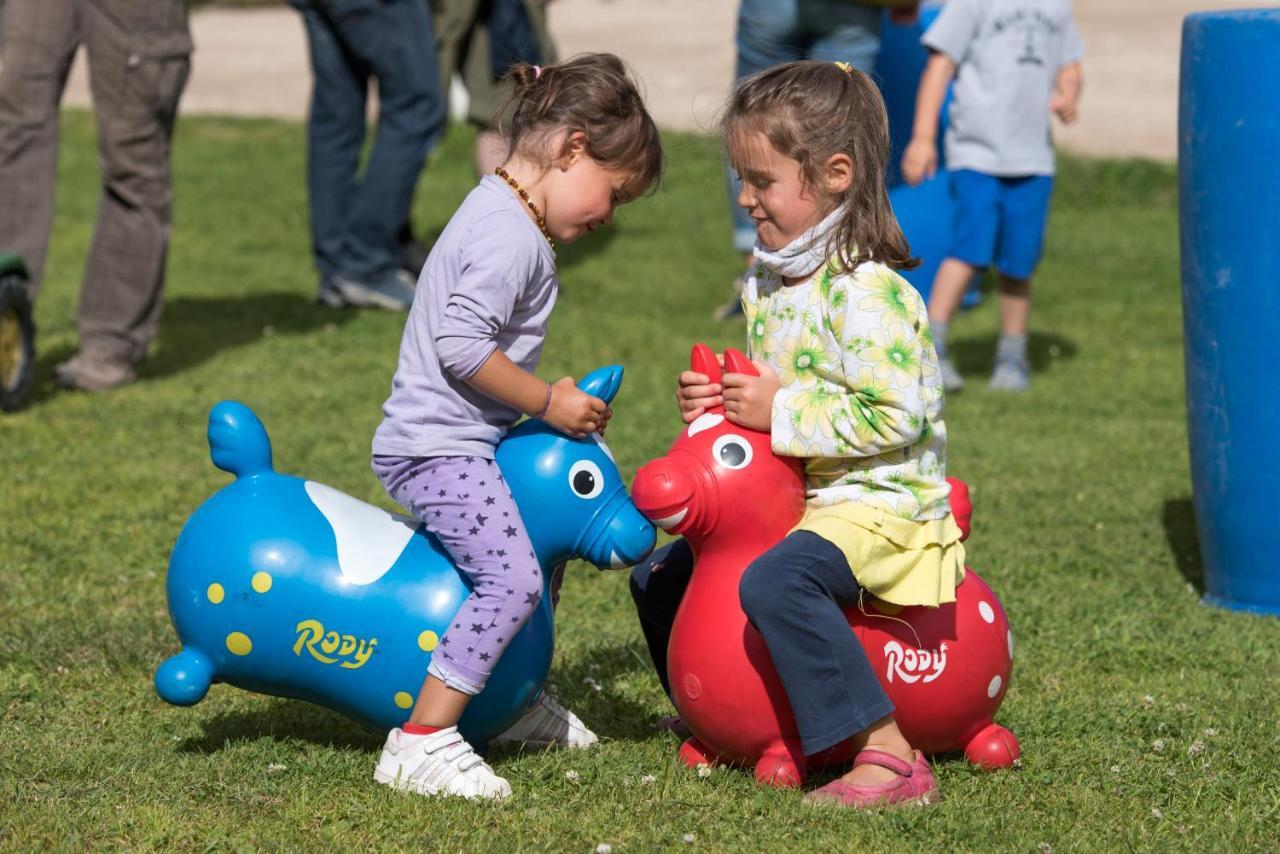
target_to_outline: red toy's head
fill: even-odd
[[[638,472],[632,488],[633,500],[642,513],[667,532],[684,536],[697,548],[722,531],[739,538],[746,532],[758,533],[775,541],[795,524],[804,510],[804,480],[798,459],[777,457],[772,450],[769,434],[736,425],[727,419],[723,406],[715,406],[687,425],[665,456],[644,465]],[[732,349],[725,350],[723,372],[712,350],[700,343],[691,352],[691,370],[709,376],[712,383],[719,383],[723,373],[758,374],[754,365],[742,352]]]

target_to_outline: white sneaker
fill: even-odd
[[[460,735],[455,725],[428,735],[407,734],[398,727],[390,731],[374,773],[375,781],[402,791],[410,791],[425,795],[450,795],[468,798],[506,798],[512,793],[509,783],[495,773]]]
[[[552,746],[584,749],[596,744],[600,739],[576,715],[566,709],[544,692],[539,697],[530,710],[510,728],[493,739],[494,743],[520,742],[532,746],[545,747]]]

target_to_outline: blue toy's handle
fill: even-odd
[[[624,370],[621,365],[609,365],[597,369],[588,374],[579,384],[579,388],[586,393],[599,398],[611,404],[621,386]]]
[[[207,432],[212,462],[219,468],[241,478],[273,471],[271,444],[264,426],[249,407],[236,401],[221,401],[213,407],[210,413]]]

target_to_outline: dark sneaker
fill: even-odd
[[[402,270],[395,270],[375,279],[366,281],[358,280],[339,275],[333,278],[334,287],[348,305],[359,307],[373,307],[396,311],[407,311],[412,304],[416,281],[414,277]]]
[[[55,367],[55,373],[58,383],[66,388],[95,392],[103,392],[132,382],[137,379],[133,366],[126,361],[97,357],[81,352]]]

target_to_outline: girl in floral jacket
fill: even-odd
[[[895,270],[915,264],[892,212],[884,183],[889,143],[884,105],[871,79],[844,64],[808,61],[772,67],[738,83],[722,127],[730,161],[743,180],[738,203],[756,223],[755,265],[746,278],[742,299],[758,376],[726,373],[720,385],[693,371],[682,373],[677,398],[687,423],[722,402],[729,421],[771,433],[774,453],[805,459],[808,510],[795,530],[746,569],[740,589],[741,606],[766,643],[793,709],[806,756],[853,738],[862,748],[850,772],[807,796],[814,801],[861,807],[937,800],[937,788],[929,766],[900,733],[889,702],[841,610],[880,603],[933,606],[954,601],[965,555],[950,509],[945,471],[946,430],[942,419],[943,391],[923,300]],[[665,645],[664,633],[692,567],[688,547],[679,542],[632,573],[632,589],[655,660]]]

